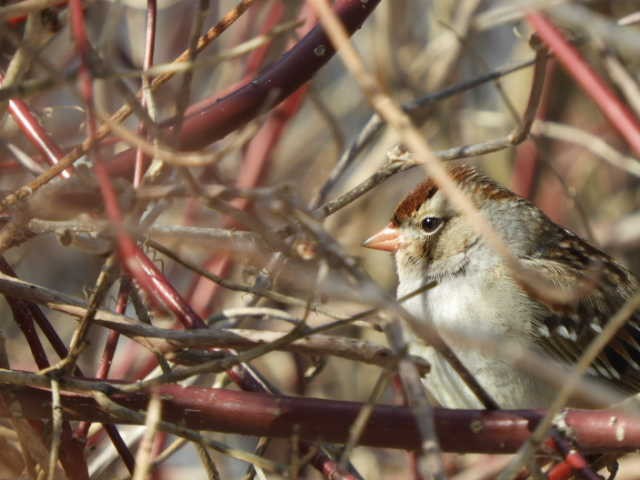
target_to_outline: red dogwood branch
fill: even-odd
[[[233,433],[248,435],[286,438],[295,435],[304,440],[319,440],[340,443],[347,441],[350,428],[363,404],[352,402],[278,396],[222,389],[165,385],[156,389],[164,401],[163,412],[164,419],[192,429]],[[435,423],[443,451],[466,453],[511,453],[516,451],[528,437],[544,414],[542,410],[499,411],[435,409]],[[610,452],[630,452],[640,448],[640,421],[631,415],[611,410],[568,410],[563,418],[566,430],[572,432],[571,437],[583,453]],[[360,439],[360,445],[389,448],[420,449],[421,439],[410,408],[395,406],[376,406]],[[103,410],[88,394],[62,393],[62,403],[65,419],[109,423],[129,423],[125,420]],[[50,394],[47,390],[30,387],[12,387],[12,393],[21,403],[26,416],[35,419],[47,419],[51,416]],[[131,409],[144,410],[150,397],[147,393],[117,393],[109,396],[116,402]],[[0,408],[0,417],[8,413]]]
[[[181,130],[180,145],[185,149],[198,149],[208,145],[222,138],[231,132],[245,125],[260,114],[273,108],[307,82],[332,58],[335,52],[321,25],[317,25],[277,61],[254,79],[222,98],[214,96],[191,107],[188,111]],[[336,13],[341,19],[349,33],[353,34],[362,24],[381,0],[372,0],[365,2],[358,0],[338,0],[334,6]],[[112,173],[122,175],[129,171],[135,159],[135,149],[129,149],[114,157],[109,168]]]
[[[613,90],[602,78],[585,60],[575,47],[569,43],[560,30],[543,14],[536,12],[527,14],[527,19],[541,38],[548,46],[565,69],[594,101],[603,114],[623,137],[636,154],[640,154],[640,123],[632,112],[617,96]]]

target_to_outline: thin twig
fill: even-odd
[[[418,469],[422,478],[446,479],[440,443],[435,424],[434,411],[432,406],[428,400],[424,386],[414,366],[405,356],[398,364],[398,373],[410,407],[414,415],[421,440],[420,456]],[[405,352],[409,349],[406,340],[406,336],[403,332],[403,328],[399,321],[394,319],[385,324],[385,331],[390,342],[396,348],[402,348]]]
[[[152,452],[153,442],[155,436],[162,417],[162,403],[159,394],[151,394],[148,406],[146,412],[145,431],[140,443],[136,457],[136,467],[131,480],[144,480],[148,478],[153,464]]]
[[[524,61],[513,66],[495,70],[491,72],[446,88],[402,105],[403,110],[418,124],[424,120],[428,107],[437,102],[465,92],[485,83],[489,82],[536,64],[536,59]],[[310,204],[310,209],[316,209],[325,201],[327,196],[364,148],[371,143],[382,130],[386,123],[375,113],[369,119],[357,135],[355,139],[343,153],[327,179]],[[405,167],[410,169],[417,164]],[[393,171],[390,175],[397,173]]]
[[[209,480],[222,480],[220,474],[211,456],[203,443],[194,442],[194,446],[205,468],[205,471]]]
[[[73,335],[67,356],[57,364],[47,368],[46,370],[55,370],[61,368],[69,368],[73,369],[78,358],[84,347],[85,338],[94,319],[95,315],[107,294],[107,292],[114,280],[114,274],[117,268],[116,258],[113,254],[105,262],[98,278],[88,306],[78,326]]]
[[[219,442],[204,437],[196,431],[165,421],[159,421],[157,424],[159,429],[167,432],[207,446],[219,452],[239,460],[259,465],[266,470],[273,472],[283,472],[284,468],[272,461],[240,450],[231,448]],[[112,400],[106,395],[100,392],[95,392],[92,396],[98,403],[104,409],[111,412],[122,419],[126,419],[143,425],[147,417],[143,414],[122,406]]]
[[[536,54],[534,75],[529,100],[521,124],[517,125],[511,133],[503,137],[475,144],[461,146],[433,152],[433,155],[443,161],[449,161],[486,154],[515,146],[525,140],[529,133],[543,89],[548,54],[543,48],[537,48]],[[388,160],[384,166],[354,188],[335,199],[317,208],[314,213],[321,217],[329,216],[355,200],[392,176],[396,174],[423,164],[418,158],[411,155],[402,148],[396,147],[387,154]],[[366,129],[379,128],[371,119]]]
[[[59,456],[60,450],[63,422],[63,414],[60,399],[60,386],[57,380],[53,379],[51,381],[51,395],[52,417],[51,447],[49,456],[49,460],[47,472],[47,480],[53,480],[56,476],[56,468]]]
[[[568,142],[583,147],[616,167],[621,169],[637,177],[640,177],[640,160],[634,157],[625,155],[612,147],[600,137],[578,128],[556,122],[544,121],[536,121],[533,125],[532,130],[533,134]]]

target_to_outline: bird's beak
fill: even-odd
[[[399,228],[390,223],[383,229],[366,240],[363,244],[364,247],[386,251],[395,252],[399,249],[401,245]]]

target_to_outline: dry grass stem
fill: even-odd
[[[154,439],[157,432],[159,423],[162,417],[162,404],[160,396],[152,393],[146,413],[145,431],[140,443],[136,457],[136,468],[131,480],[144,480],[148,478],[151,473],[153,462],[153,457],[152,452]]]

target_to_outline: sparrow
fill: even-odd
[[[517,369],[508,361],[493,353],[468,348],[455,332],[488,337],[497,341],[508,340],[523,348],[533,350],[570,365],[575,362],[592,339],[601,332],[607,322],[638,289],[639,282],[625,267],[569,230],[554,223],[536,206],[466,164],[448,169],[449,175],[490,223],[524,267],[542,275],[556,287],[569,289],[589,281],[594,285],[569,303],[559,306],[535,297],[512,273],[501,256],[496,253],[474,229],[469,221],[449,201],[433,180],[428,179],[401,201],[387,226],[364,242],[365,247],[394,253],[398,279],[397,298],[405,297],[432,281],[435,286],[409,298],[404,305],[417,320],[430,321],[481,385],[502,408],[541,408],[549,405],[557,390],[535,376]],[[640,391],[640,312],[636,311],[589,368],[588,375],[624,392],[633,393]],[[443,357],[430,346],[418,343],[412,350],[430,361],[431,370],[424,380],[428,390],[439,404],[451,408],[482,408],[481,404]]]

